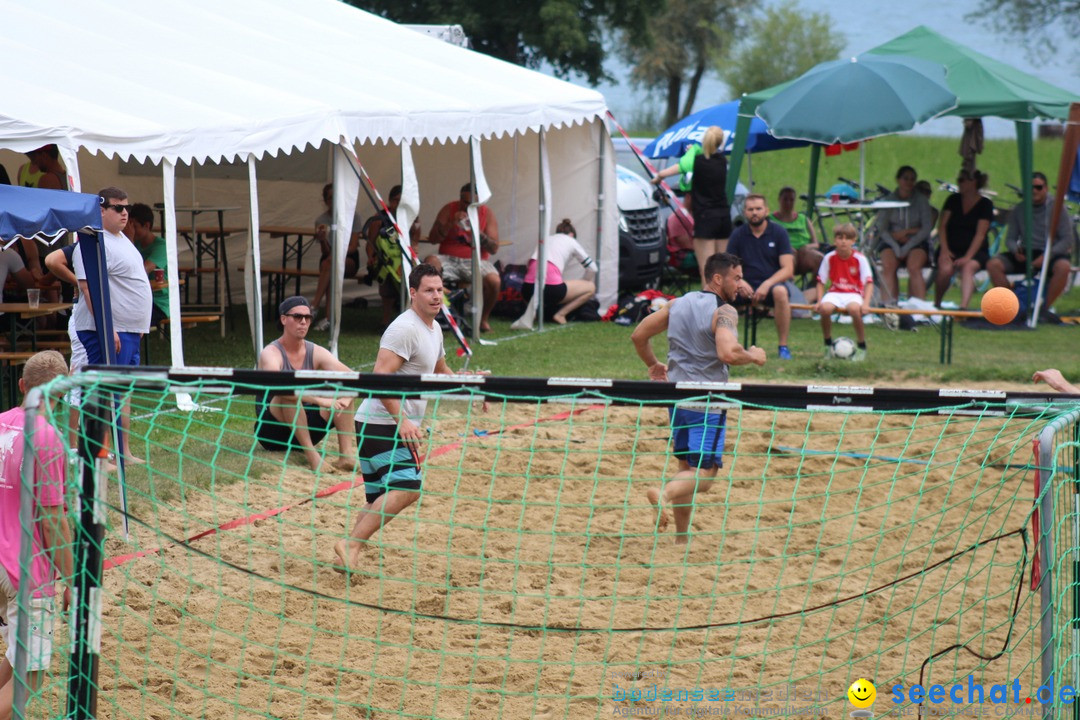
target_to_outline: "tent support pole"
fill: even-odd
[[[818,144],[812,144],[810,150],[810,158],[809,173],[807,195],[807,205],[806,214],[809,219],[814,219],[816,212],[816,186],[819,170],[821,151],[822,146]],[[820,242],[825,242],[825,239],[820,239]]]
[[[163,220],[165,227],[167,262],[166,274],[170,288],[169,299],[169,317],[177,319],[181,317],[181,307],[179,291],[179,280],[175,188],[175,164],[166,158],[162,163],[163,197],[165,206]],[[170,358],[173,367],[181,368],[185,366],[181,322],[169,322],[170,346]]]
[[[249,191],[249,229],[248,257],[245,266],[245,293],[248,306],[249,321],[251,325],[253,345],[256,362],[264,344],[261,288],[261,248],[259,228],[259,211],[257,187],[256,160],[255,155],[248,155]]]
[[[745,153],[752,117],[742,115],[742,104],[740,104],[740,113],[736,124],[734,141],[728,168],[726,194],[729,199],[734,198],[742,162]]]
[[[1021,184],[1024,192],[1022,202],[1023,224],[1021,242],[1025,250],[1025,277],[1030,288],[1030,282],[1033,275],[1032,263],[1033,241],[1033,208],[1031,187],[1033,170],[1033,122],[1020,120],[1016,122],[1017,145],[1019,157]],[[1034,303],[1028,302],[1029,313],[1034,309]]]

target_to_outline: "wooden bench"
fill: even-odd
[[[883,307],[871,307],[869,313],[878,315],[912,316],[916,315],[931,316],[940,316],[942,319],[938,326],[941,338],[939,358],[940,364],[951,364],[952,358],[953,336],[953,327],[955,318],[984,318],[982,312],[978,311],[933,309],[929,310],[923,310]],[[813,310],[815,305],[809,304],[791,303],[792,309]],[[846,308],[837,308],[836,313],[847,314]]]
[[[200,324],[216,323],[222,321],[222,315],[218,313],[192,314],[181,314],[181,328],[192,328]],[[151,332],[143,335],[143,343],[142,358],[143,364],[150,365],[150,350],[149,339]],[[163,318],[158,322],[163,331],[171,324],[171,318]]]
[[[19,393],[18,386],[19,374],[17,368],[25,365],[26,361],[41,351],[19,350],[13,351],[0,351],[0,407],[7,409],[14,406]],[[62,348],[55,348],[66,357],[70,355],[70,346]],[[6,400],[4,396],[6,392]]]
[[[266,299],[267,314],[273,313],[285,298],[286,288],[289,279],[296,279],[296,295],[300,292],[299,288],[300,280],[309,277],[318,278],[321,273],[317,270],[302,269],[283,267],[271,267],[261,266],[260,275],[267,278],[268,284]],[[240,271],[244,273],[245,267],[241,266]]]

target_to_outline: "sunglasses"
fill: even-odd
[[[129,211],[130,206],[126,204],[122,205],[118,204],[108,204],[103,206],[106,209],[111,209],[120,214]]]
[[[313,315],[309,314],[294,314],[286,314],[286,317],[293,318],[296,322],[303,323],[310,323],[313,319]]]
[[[1044,184],[1033,184],[1032,187],[1033,190],[1044,190],[1046,189],[1046,185]]]

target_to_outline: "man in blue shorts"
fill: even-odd
[[[116,364],[136,366],[140,365],[140,346],[142,335],[149,331],[153,302],[150,284],[141,255],[130,239],[122,233],[128,224],[129,201],[126,192],[116,187],[107,187],[99,192],[103,230],[101,238],[106,250],[107,268],[114,335],[113,341],[116,352]],[[80,291],[80,300],[74,307],[71,320],[78,338],[86,351],[88,364],[105,364],[107,350],[101,346],[97,334],[87,283],[87,270],[84,266],[81,252],[74,252],[73,269]]]
[[[730,365],[765,364],[765,351],[755,346],[745,349],[737,340],[737,313],[732,304],[742,279],[741,259],[728,253],[717,253],[706,260],[705,269],[708,282],[704,290],[686,294],[645,318],[633,332],[631,339],[652,380],[679,382],[689,381],[727,383]],[[677,544],[687,543],[695,493],[709,491],[722,462],[725,427],[725,413],[684,409],[676,406],[671,413],[673,450],[679,462],[679,470],[665,485],[662,491],[652,488],[647,491],[648,500],[656,508],[658,529],[665,530],[669,523],[668,507],[674,516]],[[651,346],[651,337],[667,331],[669,346],[667,365],[658,361]]]
[[[420,426],[426,410],[426,400],[418,398],[368,397],[361,405],[355,416],[361,471],[364,477],[367,502],[360,511],[349,537],[340,540],[335,547],[336,565],[347,570],[355,566],[362,546],[387,522],[419,499],[422,479],[418,452],[426,437]],[[384,374],[421,375],[434,373],[453,374],[446,362],[442,330],[436,320],[443,307],[443,284],[440,272],[433,265],[421,263],[412,270],[409,277],[411,305],[389,325],[382,337],[373,372]]]

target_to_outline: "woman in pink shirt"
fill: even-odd
[[[599,268],[576,239],[576,231],[568,218],[564,220],[556,227],[556,234],[548,237],[544,242],[546,265],[543,301],[545,310],[545,317],[559,324],[565,324],[569,314],[587,301],[597,290],[592,279]],[[537,275],[538,250],[529,261],[522,287],[524,301],[529,302],[534,294]],[[586,270],[586,279],[564,279],[563,274],[570,259],[576,257]]]

